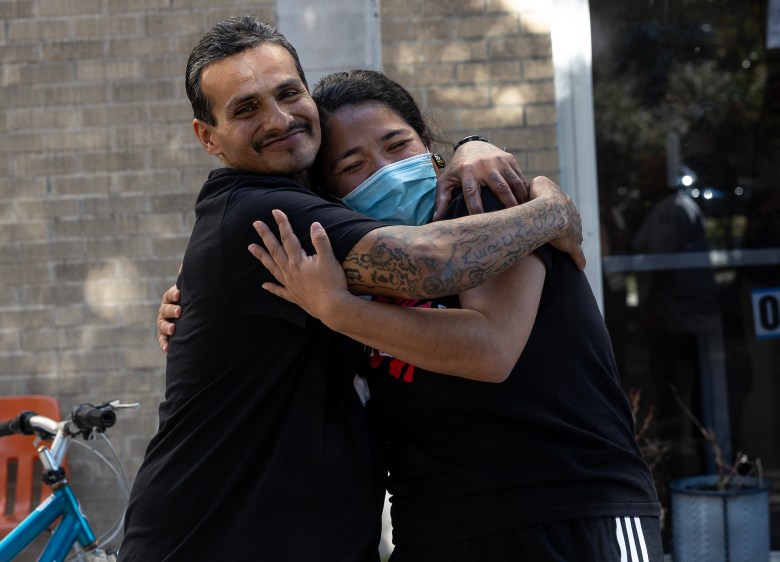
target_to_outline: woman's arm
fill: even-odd
[[[535,255],[522,259],[513,267],[481,286],[460,295],[462,309],[437,309],[406,307],[361,299],[357,307],[332,310],[328,319],[322,319],[329,327],[365,344],[406,362],[430,371],[486,382],[502,382],[509,376],[524,348],[535,320],[545,274],[545,267],[541,260]]]
[[[268,229],[257,230],[271,253],[256,245],[251,245],[250,250],[282,285],[267,283],[263,285],[265,289],[300,306],[310,314],[320,319],[332,329],[408,363],[435,372],[488,382],[500,382],[505,380],[523,350],[535,318],[545,274],[545,267],[538,257],[526,258],[483,285],[461,294],[462,309],[440,310],[406,307],[372,301],[353,295],[349,292],[343,270],[334,257],[325,231],[316,223],[312,227],[312,240],[317,254],[310,256],[306,255],[288,225],[281,221],[279,225],[283,245],[272,243]]]

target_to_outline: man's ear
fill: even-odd
[[[210,125],[196,118],[192,122],[194,132],[196,136],[208,153],[214,156],[219,156],[221,153],[221,149],[213,142],[216,140],[212,135],[212,130]]]

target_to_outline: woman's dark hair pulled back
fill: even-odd
[[[405,88],[379,71],[363,69],[332,73],[319,81],[311,94],[318,107],[322,133],[322,146],[328,142],[329,134],[329,121],[333,113],[343,107],[365,103],[381,103],[399,115],[405,122],[409,124],[427,145],[439,141],[414,98]],[[322,162],[318,159],[315,164],[315,171],[321,170]]]

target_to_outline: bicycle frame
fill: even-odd
[[[62,562],[76,541],[85,549],[95,546],[96,539],[93,532],[81,510],[76,497],[67,483],[63,483],[26,518],[0,542],[0,562],[9,562],[48,528],[57,518],[63,517],[55,529],[39,559],[42,562]]]
[[[80,435],[86,439],[114,425],[116,417],[114,412],[119,409],[137,409],[139,404],[120,404],[118,400],[95,407],[90,404],[83,404],[75,409],[69,419],[59,422],[31,412],[22,412],[16,418],[0,423],[0,437],[17,433],[30,434],[37,433],[39,438],[35,443],[43,471],[43,482],[52,490],[52,494],[0,541],[0,562],[9,562],[46,531],[50,526],[57,523],[38,560],[42,562],[63,562],[76,545],[81,545],[81,552],[72,553],[83,561],[82,554],[89,560],[116,560],[98,548],[98,540],[90,526],[73,491],[69,485],[62,465],[69,446],[73,439]],[[51,446],[39,445],[40,438],[53,438]]]

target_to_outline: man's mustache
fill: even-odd
[[[265,137],[254,143],[254,148],[259,151],[266,146],[272,143],[297,133],[302,132],[310,134],[312,133],[312,129],[311,124],[305,121],[298,121],[292,123],[288,129],[284,132]]]

